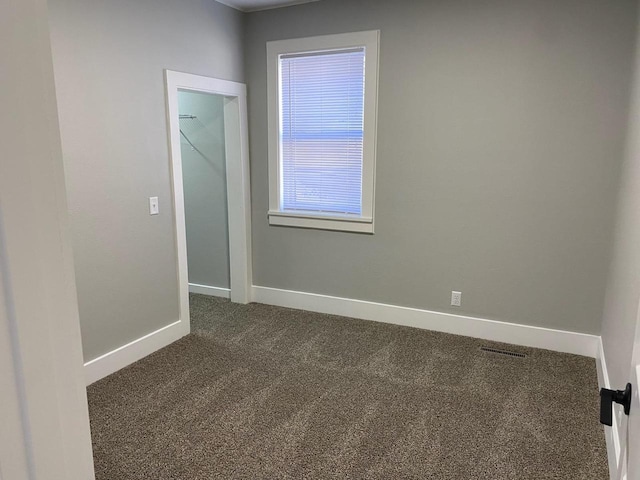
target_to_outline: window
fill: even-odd
[[[270,184],[269,223],[275,225],[373,233],[378,60],[378,30],[271,42],[267,43],[269,112],[269,178]]]

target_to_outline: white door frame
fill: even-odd
[[[614,407],[614,425],[618,423],[615,414],[617,410],[622,417],[621,431],[616,432],[618,436],[620,448],[616,448],[616,456],[618,473],[615,480],[637,480],[640,473],[640,461],[637,454],[637,448],[640,443],[640,329],[640,304],[637,313],[633,348],[632,350],[629,375],[626,380],[632,384],[632,398],[630,416],[625,416],[621,413],[622,407],[618,405]],[[627,385],[616,386],[621,389]]]
[[[61,144],[56,103],[47,3],[40,0],[0,2],[0,63],[2,70],[0,129],[0,475],[3,480],[42,480],[47,479],[94,480],[94,472],[73,259],[71,245]]]
[[[247,303],[251,301],[252,268],[251,263],[251,221],[249,159],[246,86],[240,83],[180,72],[165,70],[167,108],[170,144],[173,203],[178,264],[178,275],[180,298],[180,316],[185,325],[185,329],[189,329],[189,292],[183,180],[179,118],[178,89],[221,95],[225,97],[224,106],[225,146],[229,235],[230,275],[230,300],[239,303]]]

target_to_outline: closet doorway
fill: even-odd
[[[245,303],[250,302],[251,271],[249,167],[246,101],[246,88],[244,84],[167,70],[165,71],[175,226],[180,294],[180,315],[186,330],[189,323],[189,291],[230,298],[232,302]]]

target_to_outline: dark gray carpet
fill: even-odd
[[[603,479],[608,477],[603,431],[598,422],[598,392],[594,359],[521,347],[505,347],[528,355],[517,359],[480,351],[481,345],[506,346],[469,338],[255,304],[244,306],[209,297],[191,295],[192,334],[88,388],[97,480],[144,479],[322,479],[326,478],[379,479]]]

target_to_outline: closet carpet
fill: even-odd
[[[221,299],[191,294],[192,334],[87,388],[97,480],[304,479],[598,479],[609,478],[603,429],[599,422],[599,402],[595,362],[591,358],[505,345],[447,334],[257,304],[240,305]],[[514,351],[527,357],[508,356],[480,350],[483,346]]]

